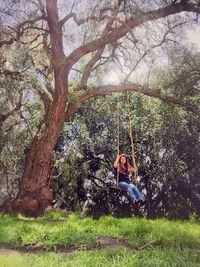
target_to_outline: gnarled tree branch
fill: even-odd
[[[104,49],[104,47],[102,47],[95,53],[86,65],[83,72],[79,87],[78,89],[84,87],[87,83],[87,81],[90,75],[92,70],[96,63],[101,57],[103,53]],[[116,16],[116,12],[114,11],[111,17],[106,25],[106,26],[102,33],[102,37],[103,37],[107,34],[108,34],[111,29],[111,27],[113,23],[115,20]]]
[[[106,44],[111,43],[116,41],[125,35],[132,29],[144,23],[144,22],[156,20],[160,18],[166,17],[173,14],[180,13],[184,11],[193,12],[200,12],[200,4],[190,4],[182,1],[176,4],[171,4],[163,8],[156,10],[146,12],[142,15],[138,16],[136,16],[127,20],[121,25],[117,28],[109,32],[106,36],[102,36],[91,42],[83,45],[76,49],[66,58],[67,70],[70,71],[71,67],[83,56],[89,53],[97,50],[105,46]]]
[[[8,45],[13,43],[19,41],[23,34],[24,34],[24,29],[25,31],[24,26],[28,24],[30,29],[32,24],[33,25],[37,22],[41,20],[42,20],[46,19],[44,15],[41,16],[34,18],[36,19],[30,20],[26,20],[17,25],[15,29],[14,27],[13,29],[15,33],[15,36],[12,36],[10,39],[6,40],[1,40],[0,43],[0,47],[2,47],[4,45]]]

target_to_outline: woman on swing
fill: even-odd
[[[137,167],[135,163],[133,168],[129,163],[128,156],[124,154],[119,154],[121,155],[117,155],[116,159],[113,165],[119,174],[119,184],[118,184],[120,188],[127,191],[134,204],[143,204],[144,202],[144,198],[138,189],[131,181],[129,177],[131,173],[136,173],[137,171]]]

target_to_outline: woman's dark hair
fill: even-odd
[[[129,168],[129,159],[127,155],[123,154],[121,154],[119,160],[119,171],[123,173],[128,173],[129,169],[128,166]],[[125,157],[126,158],[126,162],[125,162],[124,166],[122,166],[121,161],[121,157]]]

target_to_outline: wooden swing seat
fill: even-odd
[[[110,187],[112,188],[119,191],[127,192],[127,190],[123,189],[116,185],[114,185]]]

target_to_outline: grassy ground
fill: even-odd
[[[120,219],[109,217],[105,217],[98,220],[93,220],[90,218],[82,218],[78,215],[72,214],[63,219],[60,214],[55,212],[51,212],[45,217],[34,219],[28,219],[20,216],[14,217],[3,215],[0,218],[0,242],[2,248],[7,246],[24,249],[14,251],[12,250],[0,250],[0,266],[10,267],[25,266],[66,266],[87,267],[94,266],[98,267],[103,266],[128,266],[132,267],[137,266],[150,266],[154,267],[159,266],[178,266],[195,267],[200,266],[200,223],[193,221],[169,221],[165,219],[156,220],[152,220],[133,218]],[[34,253],[31,251],[38,247],[40,252]],[[23,253],[28,250],[30,253]],[[55,253],[62,250],[62,253]],[[74,253],[69,253],[72,249]]]

